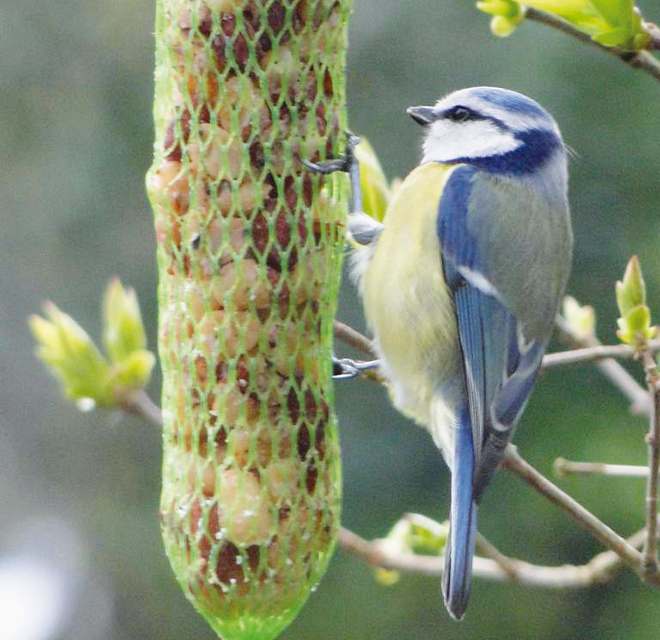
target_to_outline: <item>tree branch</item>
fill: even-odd
[[[547,369],[585,362],[595,362],[597,367],[620,389],[632,403],[634,413],[648,413],[650,405],[648,394],[620,364],[612,358],[633,359],[636,351],[630,346],[624,344],[618,345],[603,345],[594,337],[589,339],[576,336],[564,319],[559,317],[557,323],[560,331],[568,337],[576,349],[546,354],[543,359],[542,368]],[[371,342],[368,338],[346,324],[335,320],[334,327],[334,333],[336,338],[357,349],[370,359],[377,357]],[[660,339],[648,342],[651,353],[660,352]]]
[[[377,359],[378,355],[373,347],[373,344],[371,340],[353,328],[335,319],[334,324],[334,336],[342,341],[346,344],[355,348],[367,356],[371,360]],[[382,385],[387,385],[387,381],[377,368],[370,368],[360,372],[360,376],[375,381]]]
[[[620,561],[604,554],[597,556],[589,563],[583,566],[543,567],[506,557],[480,535],[479,540],[479,550],[489,558],[475,558],[475,574],[492,580],[509,580],[534,585],[558,588],[570,586],[583,586],[604,580],[603,576],[621,561],[641,573],[646,581],[655,585],[660,585],[660,577],[657,572],[657,541],[645,544],[644,556],[635,548],[635,544],[625,540],[564,492],[557,487],[522,459],[513,445],[508,445],[503,466],[518,475],[545,497],[568,513],[585,529],[601,541]],[[442,570],[443,559],[412,554],[394,554],[381,543],[366,541],[346,529],[340,531],[340,543],[342,547],[363,558],[372,565],[392,569],[438,575]],[[162,427],[162,417],[160,409],[142,389],[126,397],[123,403],[124,410],[140,416],[155,426]],[[646,525],[657,536],[657,482],[655,482],[655,510],[648,508],[656,519]],[[643,560],[649,558],[649,552],[656,561],[644,565]],[[658,457],[658,447],[650,447],[654,452],[654,456]],[[340,328],[341,335],[351,335],[344,329]],[[654,393],[656,400],[660,397],[660,393]]]
[[[643,21],[643,25],[650,34],[651,36],[651,43],[649,48],[653,50],[660,50],[660,28],[655,24],[647,21]]]
[[[560,31],[586,44],[590,45],[618,58],[627,65],[643,71],[660,81],[660,61],[647,51],[628,51],[615,47],[607,47],[600,44],[586,34],[574,27],[569,23],[553,15],[531,7],[527,7],[525,17],[530,20],[544,24]],[[652,33],[652,47],[658,48],[657,44],[660,40],[657,36]]]
[[[598,344],[593,346],[546,354],[543,359],[542,368],[547,369],[555,367],[586,362],[590,362],[602,360],[608,358],[632,359],[636,357],[636,353],[633,347],[625,344],[615,345],[606,345]],[[653,353],[660,351],[660,340],[654,340],[649,343],[649,350]]]
[[[571,497],[547,479],[522,458],[513,445],[508,444],[503,463],[503,467],[515,473],[548,499],[566,512],[584,529],[590,533],[608,548],[620,555],[623,561],[636,571],[640,570],[642,563],[642,555],[624,539]]]
[[[553,589],[578,588],[604,583],[612,579],[622,565],[622,558],[613,551],[605,551],[595,556],[585,565],[566,565],[555,567],[541,566],[505,556],[481,537],[478,542],[480,553],[486,552],[489,557],[474,557],[473,573],[480,578],[496,581],[521,583],[526,585]],[[440,556],[417,555],[410,553],[393,552],[384,540],[367,541],[348,529],[340,528],[339,541],[342,550],[357,557],[371,566],[409,573],[416,573],[436,577],[441,575],[444,567],[444,558]],[[646,529],[633,534],[626,542],[631,548],[635,549],[642,546],[646,538]]]
[[[619,390],[631,403],[631,412],[636,415],[648,415],[650,411],[650,398],[648,393],[620,364],[610,357],[595,361],[595,365]],[[594,336],[585,337],[576,335],[567,321],[560,316],[556,316],[556,324],[561,333],[576,347],[580,349],[602,347],[602,343]]]
[[[373,348],[371,340],[356,330],[342,322],[334,320],[334,333],[335,337],[341,340],[346,344],[355,348],[372,359],[376,359],[378,356]]]
[[[519,570],[517,563],[518,561],[507,556],[501,552],[481,534],[477,530],[475,544],[475,553],[480,556],[493,560],[510,580],[515,580]]]
[[[128,395],[123,399],[122,406],[123,410],[127,412],[141,417],[153,425],[159,428],[163,427],[162,413],[160,407],[155,403],[151,399],[142,388]]]
[[[649,468],[645,466],[581,462],[567,460],[563,458],[558,458],[554,461],[553,470],[557,476],[563,476],[572,474],[577,475],[599,475],[617,477],[640,478],[647,478],[649,474]]]
[[[640,353],[646,376],[647,386],[652,398],[649,431],[647,435],[648,453],[648,474],[646,494],[647,539],[644,546],[644,567],[645,575],[656,577],[658,573],[658,532],[657,528],[658,510],[658,474],[660,470],[660,374],[654,357],[647,346],[644,346]]]

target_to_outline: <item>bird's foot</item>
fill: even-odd
[[[356,163],[354,152],[355,147],[360,141],[359,137],[348,131],[346,131],[347,140],[345,153],[339,158],[318,162],[313,162],[303,159],[303,164],[314,172],[326,175],[335,172],[340,171],[350,173],[353,167]]]
[[[337,359],[333,357],[333,379],[339,380],[342,379],[348,379],[356,377],[360,372],[378,368],[381,364],[381,360],[365,361],[356,361],[346,358]]]

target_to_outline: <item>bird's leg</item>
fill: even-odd
[[[349,230],[353,238],[358,244],[367,245],[373,240],[376,234],[382,227],[379,223],[363,213],[359,163],[354,152],[356,146],[360,141],[359,137],[347,131],[347,143],[345,153],[339,158],[316,163],[303,159],[303,164],[314,172],[327,175],[337,171],[342,171],[349,174],[351,189],[351,196],[349,218]],[[380,364],[379,360],[360,362],[345,358],[339,358],[333,357],[333,379],[347,379],[354,378],[362,371],[378,368]],[[359,224],[359,220],[366,218],[372,222]],[[357,224],[352,224],[353,220]]]
[[[314,172],[326,175],[338,171],[342,171],[348,173],[350,178],[351,192],[351,207],[349,215],[353,215],[357,213],[362,213],[362,198],[360,180],[360,173],[359,162],[356,157],[354,152],[355,148],[360,141],[360,138],[350,132],[346,132],[347,137],[347,141],[345,153],[339,158],[316,163],[307,160],[303,160],[303,164]]]
[[[383,228],[382,223],[368,215],[363,210],[359,161],[356,156],[354,150],[361,139],[348,131],[346,151],[341,158],[315,163],[303,159],[305,166],[318,173],[327,174],[337,171],[342,171],[349,174],[351,187],[351,199],[348,220],[348,231],[352,240],[359,245],[366,246],[374,243]]]

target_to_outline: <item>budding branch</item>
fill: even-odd
[[[609,550],[598,554],[584,565],[541,566],[505,556],[480,535],[477,546],[480,555],[474,559],[474,574],[484,579],[513,582],[548,588],[579,588],[609,581],[625,564],[636,571],[644,581],[660,588],[660,575],[657,562],[658,500],[658,476],[660,468],[658,417],[660,413],[660,376],[652,354],[660,349],[660,341],[651,341],[642,355],[653,402],[646,401],[653,426],[647,438],[649,447],[649,468],[644,471],[648,477],[647,500],[647,526],[627,539],[623,538],[526,462],[512,444],[508,446],[503,467],[521,478],[538,492],[570,515],[577,523],[600,541]],[[341,548],[373,566],[392,570],[436,576],[441,575],[444,563],[443,557],[395,551],[382,540],[367,540],[342,527],[339,538]],[[575,345],[583,345],[575,350],[545,355],[543,366],[548,368],[581,362],[603,363],[614,357],[635,358],[634,349],[626,346],[603,347],[595,337],[581,338],[571,333],[569,326],[560,322],[560,329]],[[162,424],[160,409],[142,390],[125,399],[124,410],[142,417],[156,427]],[[375,355],[369,339],[345,324],[335,321],[335,336],[370,357]],[[627,374],[623,368],[609,367],[602,371],[620,387],[621,372]],[[570,472],[572,463],[557,461],[556,468]],[[639,393],[647,393],[639,384]],[[600,465],[600,469],[616,465]]]
[[[660,61],[648,51],[630,51],[615,47],[609,47],[602,45],[583,32],[574,27],[566,21],[551,14],[528,6],[524,18],[544,24],[560,31],[582,42],[593,46],[611,55],[618,57],[621,61],[630,66],[641,70],[660,81]],[[647,24],[651,37],[650,49],[660,49],[660,36],[657,25]]]
[[[582,587],[611,579],[620,565],[625,564],[635,571],[649,584],[660,587],[657,559],[658,501],[658,475],[660,468],[660,373],[655,365],[653,354],[660,350],[660,340],[649,341],[641,352],[647,378],[648,392],[613,358],[640,359],[640,350],[626,345],[603,346],[594,335],[582,336],[575,333],[563,318],[557,318],[557,325],[564,337],[574,345],[576,349],[545,355],[542,368],[549,369],[570,364],[592,362],[631,401],[634,412],[649,414],[651,426],[647,439],[649,444],[649,459],[647,495],[647,526],[627,540],[622,537],[526,462],[513,445],[509,445],[502,466],[520,477],[537,491],[570,515],[580,525],[610,550],[597,555],[589,563],[579,566],[544,567],[506,557],[483,539],[478,551],[486,557],[475,557],[474,575],[495,580],[505,580],[552,588]],[[340,535],[340,546],[372,565],[396,570],[437,575],[442,572],[443,561],[441,557],[395,552],[378,540],[368,541],[343,528]],[[369,339],[343,323],[335,321],[335,336],[372,359],[376,355]]]

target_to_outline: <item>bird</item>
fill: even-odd
[[[539,103],[516,91],[483,86],[457,90],[430,106],[413,106],[406,111],[423,129],[422,160],[404,180],[391,199],[381,224],[358,209],[349,216],[348,228],[356,243],[351,262],[381,371],[387,379],[394,405],[428,430],[451,471],[451,504],[442,583],[445,604],[452,618],[462,619],[468,606],[479,503],[500,462],[533,389],[570,273],[573,240],[568,199],[568,153],[556,121]]]

